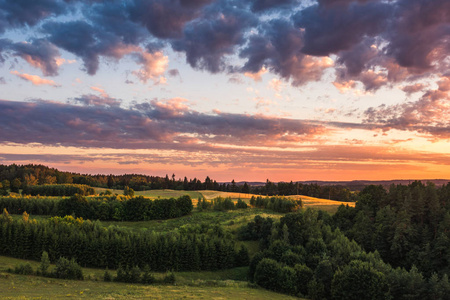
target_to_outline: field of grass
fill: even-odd
[[[218,197],[222,197],[224,198],[229,197],[236,202],[240,198],[248,203],[252,196],[258,196],[258,195],[239,193],[208,190],[195,191],[173,190],[165,189],[167,190],[157,190],[139,191],[135,192],[136,195],[140,195],[154,199],[159,198],[177,198],[184,195],[189,195],[192,199],[194,207],[196,206],[198,197],[203,197],[208,200],[211,200]],[[320,209],[328,212],[332,214],[336,212],[338,207],[342,204],[354,207],[355,203],[353,202],[344,202],[299,195],[286,196],[295,199],[301,198],[304,208]],[[95,188],[96,193],[104,192],[107,189],[101,188]],[[110,190],[114,193],[123,194],[123,190]]]
[[[35,268],[40,264],[38,262],[22,260],[0,256],[0,299],[59,299],[63,298],[78,299],[207,299],[299,299],[257,288],[249,287],[244,277],[247,268],[238,268],[214,272],[175,272],[177,280],[176,285],[148,285],[107,282],[102,281],[104,270],[83,268],[83,272],[86,279],[83,281],[65,280],[33,276],[18,275],[5,272],[9,268],[14,268],[17,264],[28,262]],[[157,277],[162,275],[156,273]]]
[[[304,208],[307,208],[318,209],[326,211],[331,214],[333,214],[337,211],[338,207],[342,204],[347,205],[351,207],[355,207],[355,202],[344,202],[325,199],[306,196],[300,195],[301,196],[295,195],[287,197],[295,199],[301,198],[303,205]]]
[[[127,227],[138,230],[148,229],[157,232],[166,232],[185,226],[202,223],[219,224],[224,226],[230,229],[234,229],[251,221],[257,215],[264,217],[271,217],[277,219],[281,218],[283,214],[257,208],[253,209],[236,210],[223,212],[219,211],[202,211],[202,212],[195,210],[189,215],[178,218],[165,220],[155,220],[131,222],[105,221],[100,222],[105,226],[114,225]]]

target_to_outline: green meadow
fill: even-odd
[[[18,275],[7,272],[8,268],[14,268],[17,264],[29,262],[35,269],[39,264],[38,262],[22,260],[8,257],[0,256],[0,299],[7,299],[136,299],[256,299],[299,299],[294,297],[268,291],[248,284],[245,277],[247,268],[237,268],[228,270],[212,272],[174,272],[177,279],[176,285],[150,285],[109,282],[103,282],[104,270],[87,268],[83,268],[85,279],[84,281],[56,279],[31,275]],[[156,277],[164,275],[156,274]]]

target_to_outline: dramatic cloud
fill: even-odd
[[[325,69],[331,67],[333,63],[328,57],[317,58],[303,54],[299,51],[303,46],[303,33],[287,21],[277,20],[268,23],[260,28],[260,34],[250,36],[248,44],[241,52],[240,57],[248,59],[242,69],[245,72],[256,73],[265,68],[279,75],[287,80],[292,79],[292,84],[297,86],[307,82],[320,80]]]
[[[11,71],[11,74],[15,75],[24,80],[27,81],[31,82],[34,85],[49,85],[54,87],[58,87],[61,85],[59,85],[52,80],[44,79],[36,75],[32,75],[24,73],[23,74],[16,71]]]
[[[164,48],[170,46],[176,51],[184,54],[188,63],[194,68],[213,72],[240,72],[244,74],[257,74],[264,68],[297,86],[322,79],[324,69],[336,67],[336,82],[341,83],[352,81],[360,81],[367,91],[375,91],[381,87],[400,82],[426,78],[437,73],[441,75],[449,68],[448,56],[450,49],[450,3],[446,0],[395,0],[389,1],[367,0],[319,0],[315,1],[281,0],[249,0],[245,1],[227,0],[168,0],[91,1],[85,0],[0,0],[0,32],[12,28],[42,26],[41,36],[32,38],[30,43],[12,43],[5,48],[0,41],[0,62],[5,59],[1,54],[10,51],[42,70],[44,75],[56,75],[58,71],[58,48],[71,52],[82,60],[87,73],[93,75],[98,71],[101,56],[118,61],[127,55],[132,55],[141,68],[133,73],[144,83],[150,79],[159,83],[164,63]],[[237,56],[245,60],[243,64],[236,64]],[[333,56],[334,62],[329,61],[329,56]]]
[[[47,76],[53,76],[58,74],[58,68],[62,62],[58,48],[46,40],[42,39],[34,39],[31,43],[25,42],[12,44],[10,47],[14,52],[15,55],[22,58],[34,67],[41,69],[43,74]]]
[[[224,60],[224,56],[234,54],[237,46],[245,44],[244,34],[247,29],[255,25],[257,21],[255,16],[247,11],[234,7],[233,3],[227,4],[227,1],[222,1],[217,5],[205,10],[205,18],[195,20],[187,24],[184,29],[184,37],[172,42],[173,50],[185,52],[187,61],[192,67],[196,68],[205,69],[213,73],[225,70],[226,65]],[[224,3],[222,6],[218,5]]]
[[[8,27],[21,27],[25,25],[30,26],[34,26],[40,21],[51,16],[55,16],[63,14],[68,11],[68,6],[66,1],[52,0],[23,0],[19,1],[11,0],[0,0],[0,14],[1,18],[0,25],[0,32],[2,32]]]
[[[183,29],[186,23],[194,19],[200,15],[200,7],[212,1],[204,0],[191,1],[175,0],[166,1],[162,0],[136,0],[128,7],[130,16],[133,21],[138,22],[146,27],[151,34],[160,38],[178,38],[182,36]]]
[[[148,147],[154,147],[158,143],[166,143],[168,148],[173,147],[175,140],[179,143],[198,141],[195,143],[214,142],[237,144],[256,142],[275,144],[281,144],[287,141],[298,141],[322,133],[325,129],[320,125],[312,124],[299,120],[276,118],[257,115],[247,115],[223,113],[205,114],[190,110],[184,99],[175,99],[165,102],[160,102],[155,100],[150,103],[138,104],[131,109],[120,108],[118,100],[109,98],[102,98],[91,95],[86,95],[74,100],[84,106],[77,106],[44,101],[32,102],[20,102],[0,101],[0,124],[2,128],[0,135],[0,141],[4,142],[25,143],[40,143],[50,145],[58,145],[86,147],[135,148],[144,149]]]
[[[392,7],[388,4],[381,2],[360,4],[354,2],[346,6],[332,6],[324,8],[318,5],[309,7],[303,10],[294,16],[296,26],[305,30],[305,34],[304,45],[302,49],[303,53],[322,56],[337,53],[342,50],[347,50],[361,42],[364,37],[369,36],[375,36],[383,32],[389,18],[392,13]]]

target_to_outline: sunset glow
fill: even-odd
[[[157,0],[96,1],[32,0],[28,1],[0,1],[0,164],[41,164],[67,171],[110,174],[136,173],[163,176],[174,173],[177,178],[211,177],[218,181],[367,180],[450,178],[450,2],[446,0],[401,0],[389,1],[313,0],[309,1]]]

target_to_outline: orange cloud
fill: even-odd
[[[89,88],[91,88],[91,89],[100,93],[102,97],[109,97],[107,93],[106,93],[104,89],[103,89],[99,87],[93,86]]]
[[[24,79],[23,80],[31,82],[34,85],[49,85],[55,87],[59,87],[60,85],[56,83],[56,82],[52,80],[44,79],[36,75],[32,75],[24,73],[20,73],[17,71],[11,71],[10,73],[19,77],[20,78]]]
[[[262,67],[259,71],[255,73],[247,72],[244,73],[244,76],[248,77],[252,79],[257,82],[263,81],[262,80],[262,75],[263,75],[269,71],[264,67]]]

